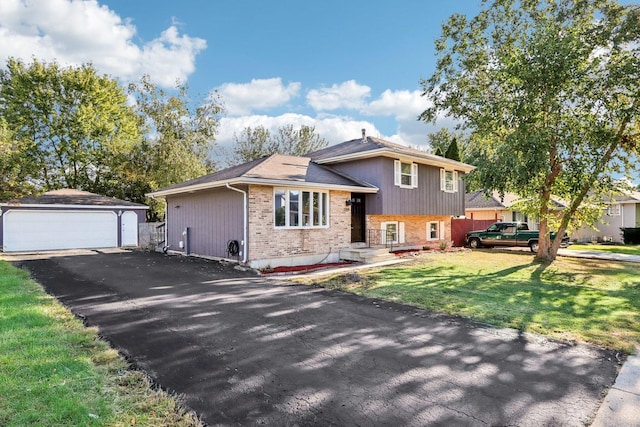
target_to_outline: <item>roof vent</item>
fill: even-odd
[[[367,141],[366,136],[366,129],[363,128],[362,131],[362,142],[365,143]]]

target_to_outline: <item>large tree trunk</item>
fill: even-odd
[[[551,241],[550,236],[550,231],[548,225],[547,219],[543,218],[540,222],[539,231],[539,243],[538,250],[535,257],[536,260],[545,261],[551,261],[555,260],[556,254],[552,249]]]

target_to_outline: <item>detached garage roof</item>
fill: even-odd
[[[39,196],[29,196],[0,203],[0,206],[17,207],[69,207],[100,208],[100,207],[136,209],[149,209],[146,205],[104,196],[89,192],[72,189],[61,189],[47,192]]]

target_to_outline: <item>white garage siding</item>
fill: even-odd
[[[3,247],[4,252],[64,249],[118,247],[118,218],[116,213],[111,211],[90,212],[84,211],[51,211],[9,210],[2,215],[4,240]]]

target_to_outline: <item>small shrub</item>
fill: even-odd
[[[640,244],[640,228],[621,228],[624,243],[628,245],[635,244]]]
[[[441,251],[445,251],[446,250],[448,246],[448,242],[444,241],[442,241],[439,243],[439,247]]]

